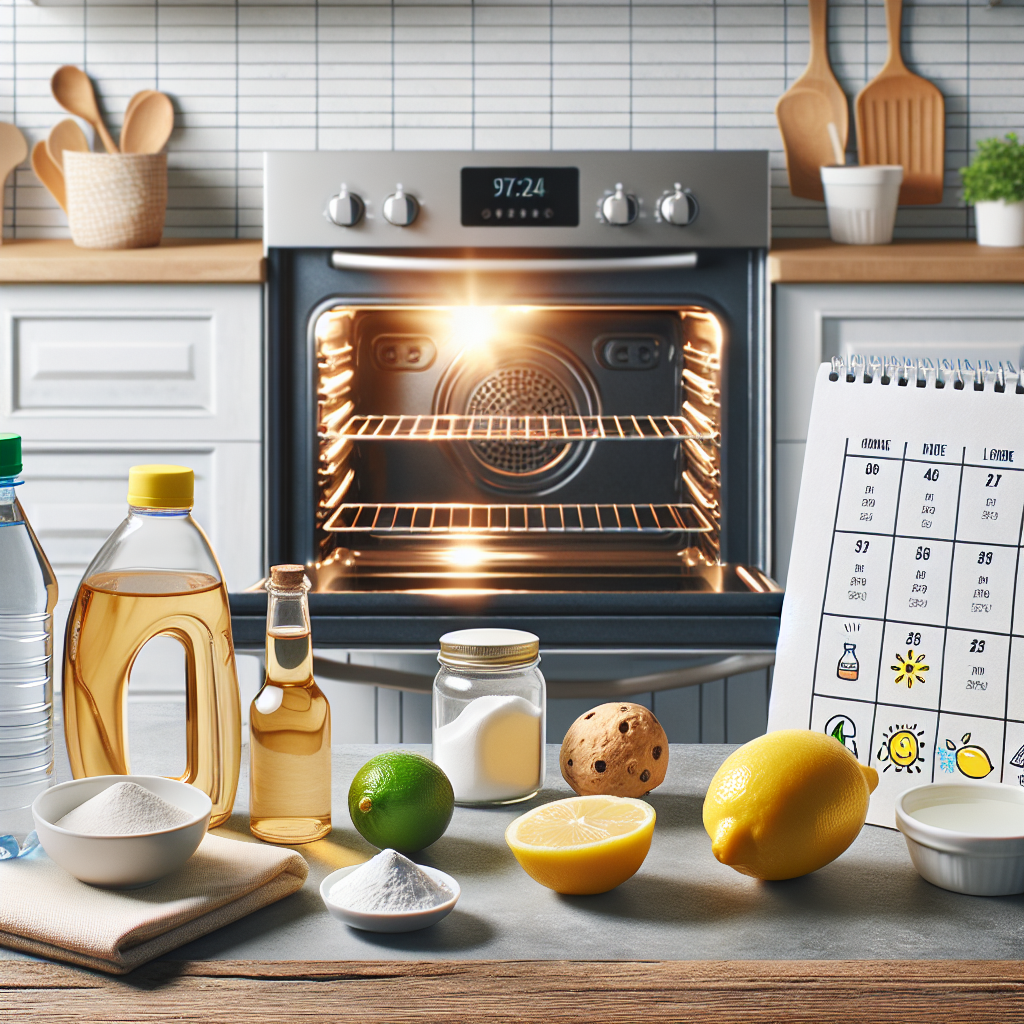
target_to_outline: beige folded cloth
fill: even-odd
[[[68,962],[121,975],[158,956],[213,931],[300,889],[307,876],[309,867],[299,853],[266,845],[232,840],[207,834],[191,859],[175,873],[145,888],[118,891],[99,889],[78,881],[46,856],[41,847],[28,856],[0,862],[0,944],[32,954]]]

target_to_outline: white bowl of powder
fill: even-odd
[[[54,787],[39,795],[31,807],[40,843],[51,859],[83,882],[106,888],[132,888],[148,885],[180,868],[193,854],[206,834],[212,809],[209,796],[197,788],[177,780],[154,776],[129,776],[112,775],[78,779]]]
[[[453,909],[460,896],[460,886],[454,878],[433,867],[419,865],[393,850],[387,848],[366,863],[342,868],[328,875],[320,885],[321,896],[330,914],[354,928],[368,931],[398,933],[422,929],[439,922]]]

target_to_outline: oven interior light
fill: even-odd
[[[497,310],[493,307],[466,306],[457,308],[452,311],[452,320],[453,334],[456,341],[462,348],[471,348],[485,344],[492,339],[497,330]]]
[[[472,569],[477,567],[485,561],[487,556],[485,551],[473,546],[460,546],[451,548],[447,553],[447,559],[452,566],[463,569]]]

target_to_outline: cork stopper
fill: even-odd
[[[305,576],[304,566],[295,564],[285,564],[271,567],[271,584],[275,589],[288,590],[302,590]]]

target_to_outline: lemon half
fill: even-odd
[[[590,795],[559,800],[534,808],[511,823],[505,833],[506,841],[520,864],[529,875],[541,884],[563,894],[583,895],[607,892],[631,877],[641,866],[650,848],[656,817],[653,807],[639,799],[601,795]]]

